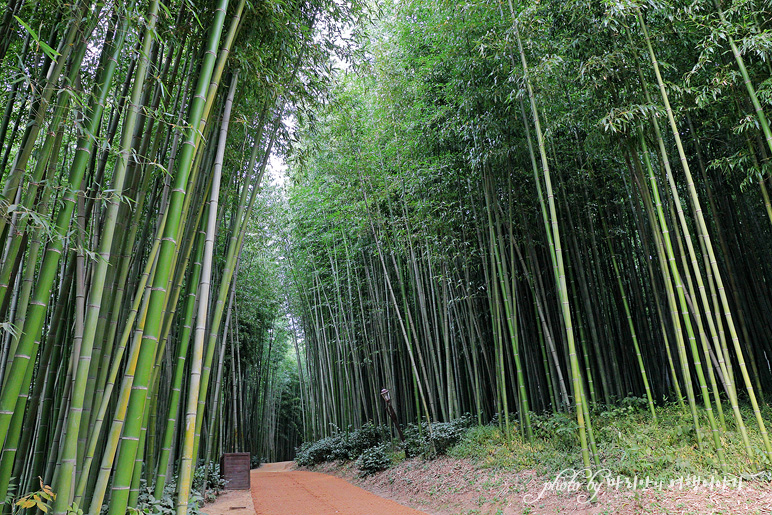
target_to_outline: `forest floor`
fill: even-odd
[[[717,480],[692,476],[670,483],[645,483],[645,478],[630,482],[598,473],[595,480],[601,485],[596,501],[592,502],[578,484],[581,479],[570,471],[551,478],[530,470],[513,471],[499,468],[482,468],[470,460],[444,457],[429,461],[418,459],[404,461],[382,472],[361,479],[354,464],[327,463],[312,469],[341,477],[371,492],[433,515],[504,515],[527,514],[680,514],[723,514],[727,515],[772,514],[772,491],[768,482],[739,481],[722,483]]]

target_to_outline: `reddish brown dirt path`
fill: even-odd
[[[425,515],[424,513],[377,496],[334,476],[313,472],[292,470],[292,462],[265,464],[258,469],[252,471],[251,479],[252,497],[257,515]]]
[[[427,515],[423,512],[405,506],[378,496],[351,484],[340,478],[316,472],[307,472],[294,470],[294,463],[290,461],[280,463],[268,463],[253,471],[250,478],[252,485],[251,496],[249,490],[231,490],[222,495],[213,503],[205,505],[201,510],[205,515]]]

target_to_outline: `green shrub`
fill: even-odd
[[[196,492],[205,492],[205,502],[212,502],[225,488],[227,482],[221,474],[219,464],[211,462],[205,465],[199,465],[195,470],[192,483],[192,490]],[[207,481],[206,489],[204,484],[205,478]]]
[[[352,455],[349,443],[349,434],[338,434],[330,438],[328,454],[326,461],[347,461],[356,458],[356,455]]]
[[[456,419],[450,422],[433,424],[431,438],[437,455],[445,455],[451,447],[459,442],[471,425],[471,420],[468,416]]]
[[[295,461],[300,466],[310,466],[322,463],[332,459],[332,454],[333,448],[338,444],[339,439],[332,437],[325,437],[315,442],[305,443],[297,450]]]
[[[206,502],[212,502],[225,488],[227,482],[220,473],[219,463],[210,463],[205,465],[199,465],[195,470],[189,500],[188,515],[200,515],[200,506]],[[178,477],[174,476],[166,482],[161,498],[155,498],[154,489],[147,485],[144,479],[140,479],[140,491],[137,504],[136,513],[142,513],[164,515],[172,515],[176,513],[177,486],[176,481]],[[202,495],[205,477],[209,480],[205,496]]]
[[[498,427],[493,425],[486,425],[484,426],[475,426],[468,429],[462,438],[453,448],[449,450],[449,455],[458,458],[467,458],[480,459],[489,455],[491,450],[506,446],[507,442],[504,432]]]
[[[372,422],[368,422],[360,428],[350,433],[347,443],[351,459],[362,454],[366,450],[378,446],[382,439],[382,434],[379,427],[376,427]]]
[[[465,416],[448,422],[432,424],[430,432],[425,425],[417,426],[410,423],[404,432],[405,438],[405,453],[407,457],[416,457],[420,456],[426,459],[432,459],[438,456],[446,455],[452,446],[456,445],[462,438],[471,425],[471,417]]]
[[[578,437],[578,425],[572,413],[556,412],[555,413],[538,415],[534,414],[531,415],[531,423],[534,435],[554,442],[555,446],[564,450],[572,450],[578,447],[579,442]]]
[[[176,512],[177,501],[176,490],[176,476],[166,482],[161,498],[155,498],[153,489],[147,485],[144,479],[140,479],[140,488],[136,510],[130,510],[139,513],[161,515],[174,515]],[[188,511],[188,515],[201,515],[200,507],[203,503],[203,499],[198,490],[193,489],[190,493]],[[107,507],[106,503],[103,507],[104,512]]]
[[[431,443],[428,437],[425,426],[421,425],[416,425],[411,423],[407,425],[403,432],[405,438],[404,445],[406,458],[408,458],[431,455]]]
[[[391,464],[391,459],[386,449],[386,445],[382,444],[375,447],[368,448],[362,452],[356,463],[362,477],[364,477],[389,468]]]
[[[295,462],[300,466],[312,466],[328,461],[349,461],[357,458],[366,450],[377,446],[382,440],[382,433],[380,428],[369,422],[358,429],[323,438],[315,442],[307,442],[303,444],[296,451]]]
[[[323,438],[315,442],[306,442],[296,449],[295,462],[300,466],[311,466],[320,464],[327,461],[347,461],[357,459],[369,450],[380,446],[385,431],[369,422],[358,429]],[[429,460],[440,455],[445,455],[453,445],[457,444],[471,425],[471,417],[465,416],[449,422],[432,424],[431,436],[426,426],[421,425],[409,424],[404,433],[405,438],[404,447],[406,457],[423,457]]]

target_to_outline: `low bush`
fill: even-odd
[[[450,422],[433,424],[431,438],[437,455],[446,455],[449,449],[459,442],[471,425],[471,417],[465,416],[454,420]]]
[[[382,440],[382,430],[369,421],[358,429],[339,433],[333,436],[326,437],[314,442],[307,442],[303,444],[296,451],[295,462],[300,466],[312,466],[328,461],[347,461],[356,459],[365,451],[378,445]]]
[[[206,465],[200,465],[195,470],[192,485],[192,490],[196,492],[204,492],[205,496],[205,502],[211,502],[224,491],[227,482],[221,474],[219,464],[211,462]],[[204,483],[206,480],[206,486]]]
[[[296,451],[295,461],[300,466],[311,466],[332,460],[333,450],[338,444],[340,440],[336,437],[326,437],[314,442],[307,442],[303,444]]]
[[[564,412],[557,412],[538,415],[531,413],[531,423],[534,435],[535,436],[553,441],[556,447],[566,451],[572,451],[579,447],[578,429],[578,425],[573,414]]]
[[[360,455],[366,450],[377,446],[382,442],[383,438],[380,428],[375,426],[372,422],[368,422],[359,429],[350,433],[348,441],[349,454],[352,458]]]
[[[138,514],[174,515],[176,512],[176,476],[167,481],[164,488],[162,496],[159,499],[154,496],[153,488],[147,485],[144,479],[140,479],[140,491],[136,509],[130,509],[131,512]],[[200,508],[204,500],[197,490],[191,490],[190,494],[188,510],[188,515],[200,515]],[[106,510],[107,504],[103,508],[103,512]]]
[[[408,424],[403,433],[405,438],[404,445],[406,458],[424,456],[431,453],[431,445],[429,440],[426,435],[426,430],[424,425]]]
[[[416,457],[420,456],[426,459],[430,459],[447,454],[450,449],[460,441],[471,425],[471,419],[468,415],[448,422],[431,424],[431,432],[427,425],[419,425],[409,424],[405,431],[405,453],[407,457]]]
[[[364,450],[357,460],[356,464],[362,477],[365,477],[380,471],[385,470],[391,466],[392,461],[387,450],[386,445],[382,444],[365,450]]]

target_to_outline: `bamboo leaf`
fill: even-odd
[[[52,48],[47,44],[41,40],[36,32],[20,18],[14,14],[14,18],[28,31],[31,36],[39,46],[50,59],[54,60],[61,54]]]

